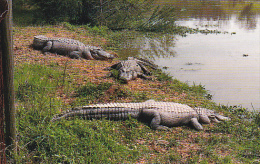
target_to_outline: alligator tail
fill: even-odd
[[[79,118],[88,119],[100,119],[105,118],[113,120],[124,120],[129,118],[129,116],[136,118],[138,118],[139,114],[140,114],[139,110],[134,110],[130,108],[114,107],[78,107],[71,110],[67,111],[62,114],[57,115],[52,118],[51,121],[54,122],[63,119]]]

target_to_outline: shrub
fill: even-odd
[[[47,0],[49,1],[41,0],[30,0],[26,2],[22,0],[17,0],[13,2],[16,9],[22,8],[21,5],[25,7],[29,10],[33,10],[34,18],[36,24],[41,24],[45,23],[49,24],[56,24],[62,22],[68,22],[74,24],[89,24],[93,26],[106,26],[110,29],[116,30],[123,29],[130,29],[146,31],[163,31],[167,30],[172,29],[175,21],[174,12],[174,8],[170,6],[155,5],[154,0],[105,0],[98,1],[94,0]]]

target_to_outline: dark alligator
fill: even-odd
[[[195,129],[200,130],[204,129],[200,123],[208,124],[212,122],[217,122],[225,120],[229,120],[229,118],[217,114],[213,111],[208,109],[202,108],[191,108],[190,106],[182,104],[171,102],[157,102],[153,100],[149,100],[144,102],[138,103],[117,103],[97,104],[74,108],[73,110],[67,111],[65,113],[54,116],[51,121],[53,122],[62,119],[66,119],[78,117],[88,119],[100,119],[105,118],[113,120],[124,120],[130,117],[135,118],[141,121],[150,123],[150,128],[157,130],[164,130],[174,126],[188,125],[188,124],[192,125]]]
[[[51,37],[47,37],[43,35],[39,35],[34,37],[33,43],[32,45],[34,49],[42,50],[43,53],[50,52],[56,53],[62,55],[69,56],[70,58],[74,58],[79,59],[77,58],[82,58],[90,60],[106,60],[113,59],[116,57],[115,56],[106,52],[99,47],[85,45],[83,43],[73,39],[63,38]]]
[[[115,64],[105,69],[108,70],[112,70],[114,69],[118,71],[119,75],[119,77],[118,78],[126,82],[132,80],[136,79],[138,77],[143,78],[149,80],[151,80],[151,77],[147,77],[152,73],[145,67],[148,66],[153,69],[157,69],[157,66],[153,63],[147,60],[139,58],[129,57],[128,58],[128,59]],[[111,74],[110,72],[109,76],[113,76],[112,72]]]

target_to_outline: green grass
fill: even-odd
[[[165,94],[158,94],[154,92],[129,90],[120,81],[112,82],[93,83],[89,81],[85,84],[80,85],[75,81],[77,74],[68,74],[67,67],[63,67],[57,63],[52,63],[48,66],[39,64],[26,63],[20,62],[15,67],[15,81],[17,133],[17,152],[13,151],[12,158],[8,159],[10,163],[56,163],[173,163],[259,163],[260,145],[260,114],[256,112],[248,112],[245,108],[220,106],[209,100],[211,97],[202,85],[189,85],[180,81],[160,70],[152,72],[159,85],[152,84],[151,88],[157,88]],[[134,102],[141,102],[149,99],[166,100],[169,95],[177,95],[174,101],[195,106],[207,107],[230,117],[231,121],[210,125],[202,125],[206,129],[199,132],[189,127],[175,127],[167,131],[153,131],[147,124],[141,123],[133,119],[123,121],[95,120],[85,120],[77,119],[68,121],[64,120],[52,123],[50,119],[55,115],[72,107],[102,102],[122,102],[122,99],[128,99]],[[63,22],[62,26],[71,31],[81,35],[93,37],[92,43],[101,45],[107,50],[118,50],[123,47],[119,44],[127,38],[134,38],[136,31],[112,31],[104,27],[76,26]],[[33,24],[31,17],[33,11],[27,10],[27,12],[21,10],[15,11],[14,21],[16,25],[24,26]],[[176,33],[183,34],[197,32],[195,29],[176,27]],[[50,26],[41,28],[46,32],[51,31],[58,33],[60,29]],[[103,43],[103,38],[107,38],[107,43]]]
[[[129,163],[133,163],[143,161],[150,163],[173,163],[178,161],[182,163],[235,163],[238,161],[246,163],[250,163],[259,160],[260,148],[259,135],[260,137],[259,117],[259,113],[252,113],[238,107],[215,106],[212,102],[205,105],[218,111],[221,111],[233,119],[231,121],[223,122],[210,126],[204,126],[207,130],[198,132],[189,127],[173,128],[169,131],[155,131],[150,129],[148,125],[144,124],[132,119],[125,121],[93,120],[92,121],[76,119],[68,121],[64,120],[52,123],[50,120],[55,114],[69,107],[55,94],[62,88],[66,95],[72,97],[76,95],[77,99],[73,101],[75,106],[82,105],[86,97],[90,96],[92,101],[88,102],[94,102],[106,97],[114,100],[118,95],[132,97],[134,101],[143,101],[148,99],[148,93],[144,92],[126,91],[121,87],[115,86],[119,83],[105,83],[95,84],[89,82],[85,85],[78,87],[72,83],[73,75],[64,75],[64,70],[46,66],[37,64],[22,64],[15,67],[15,88],[17,100],[17,112],[18,150],[13,159],[18,163]],[[199,85],[188,86],[187,84],[172,79],[170,83],[165,82],[163,88],[167,86],[171,91],[180,92],[184,92],[202,99],[206,92],[203,86]],[[187,142],[190,145],[196,145],[197,149],[191,149],[183,154],[177,152],[186,146],[182,144]],[[119,91],[112,98],[104,93],[112,88]],[[218,152],[226,152],[223,156]],[[186,154],[185,158],[180,156]]]
[[[98,99],[99,97],[104,95],[104,91],[108,90],[111,87],[112,83],[106,83],[94,84],[90,82],[85,85],[81,87],[76,90],[76,95],[74,96],[79,97],[88,97],[90,99]]]

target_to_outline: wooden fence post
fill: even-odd
[[[10,150],[15,150],[16,146],[16,136],[15,117],[14,96],[13,74],[13,69],[14,65],[13,58],[13,47],[12,26],[12,0],[4,0],[0,0],[0,2],[4,4],[7,1],[8,5],[8,11],[6,14],[5,19],[1,21],[0,26],[1,34],[1,38],[2,60],[3,76],[4,94],[4,104],[5,126],[5,142],[7,150],[6,153],[10,155]]]
[[[1,39],[1,29],[0,32],[0,164],[4,164],[6,163],[5,148],[5,136],[4,131],[5,127],[4,122],[4,92],[3,77],[3,73],[2,56]],[[7,1],[0,0],[0,23],[4,18],[7,12],[8,12],[8,8]]]

